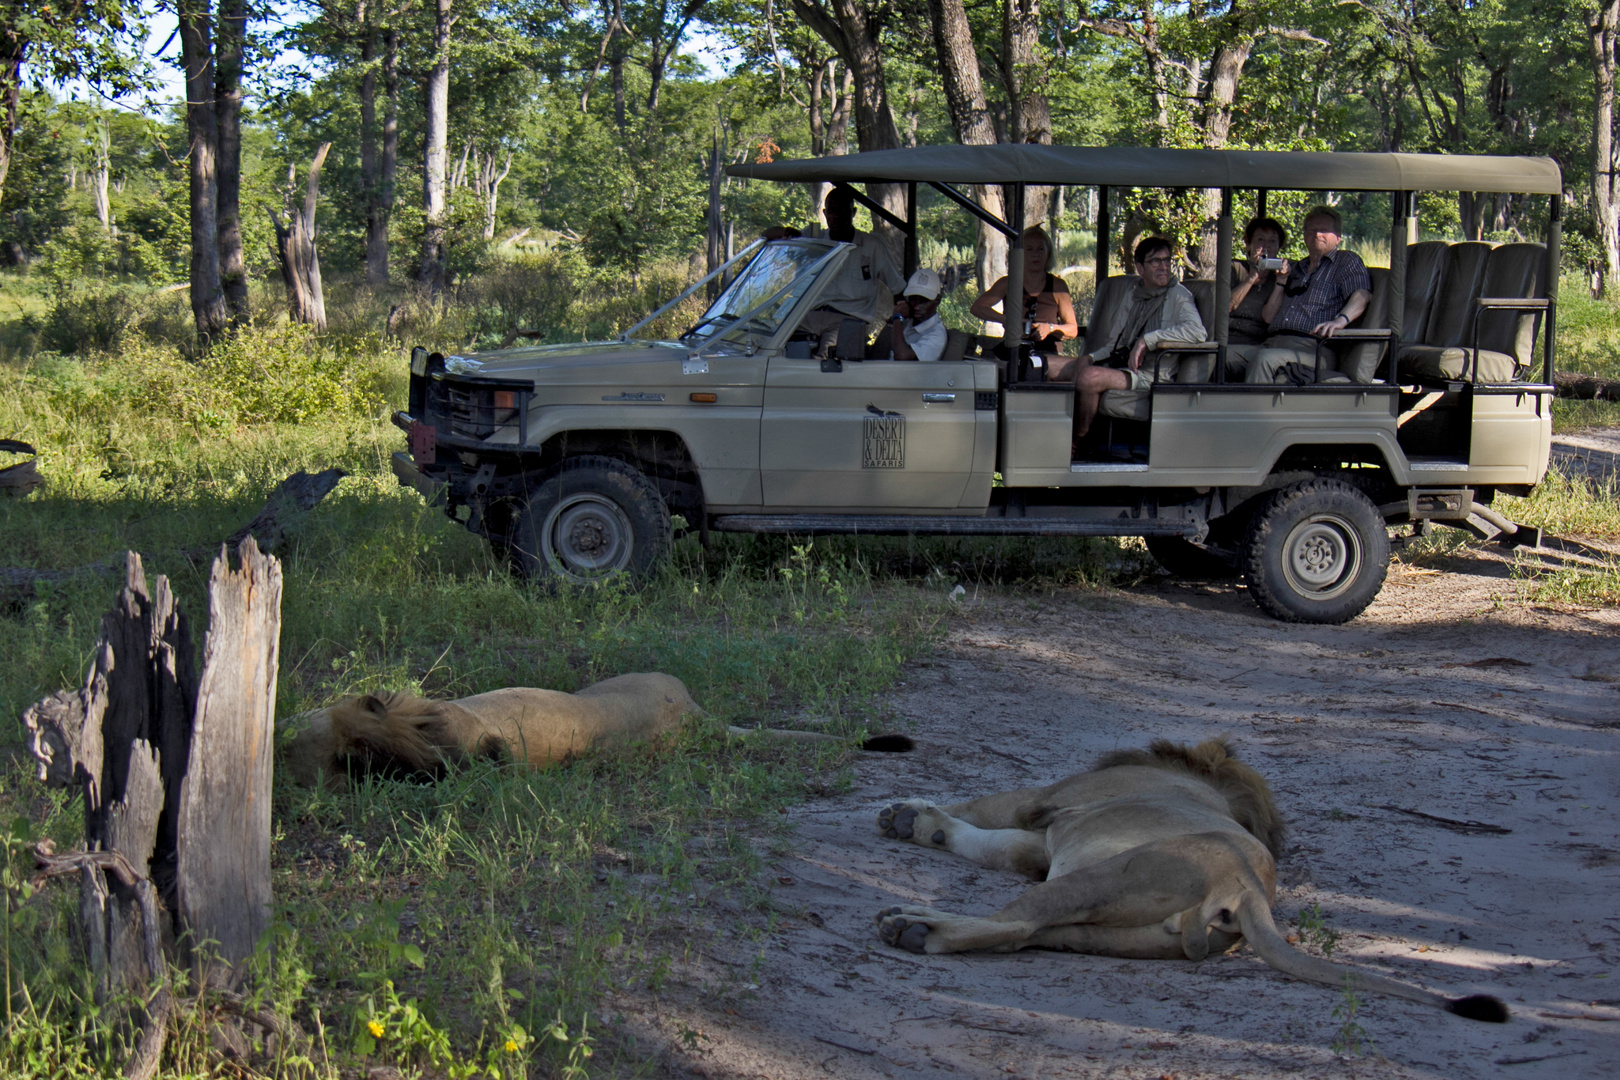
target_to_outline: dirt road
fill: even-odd
[[[972,598],[941,651],[909,672],[893,703],[921,745],[915,755],[862,757],[853,790],[820,798],[796,812],[797,840],[771,867],[776,904],[789,915],[757,940],[715,939],[687,974],[710,989],[654,999],[628,992],[618,1003],[640,1045],[660,1047],[665,1074],[719,1077],[1159,1077],[1594,1078],[1620,1075],[1620,612],[1525,607],[1501,558],[1468,553],[1438,570],[1393,567],[1388,585],[1367,614],[1343,627],[1288,626],[1261,616],[1238,585],[1165,582],[1122,592]],[[1224,731],[1270,781],[1292,830],[1281,865],[1276,917],[1286,926],[1315,904],[1338,939],[1332,956],[1454,995],[1484,991],[1504,997],[1515,1014],[1506,1026],[1470,1022],[1399,1000],[1363,997],[1350,1017],[1343,990],[1294,982],[1267,968],[1246,948],[1202,962],[1121,960],[1052,953],[918,957],[880,944],[872,915],[898,901],[988,915],[1024,889],[1022,879],[876,836],[875,811],[897,795],[946,801],[1049,781],[1088,765],[1100,752],[1163,737],[1186,742]],[[736,926],[732,900],[710,896],[714,927]],[[1435,818],[1494,826],[1469,830]]]

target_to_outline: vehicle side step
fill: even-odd
[[[862,534],[873,535],[1001,535],[1078,536],[1193,536],[1199,531],[1196,523],[1185,520],[1154,518],[1069,519],[1050,517],[969,517],[881,515],[769,515],[733,514],[711,518],[710,527],[714,531],[806,535]]]

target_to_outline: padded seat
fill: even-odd
[[[1480,300],[1534,298],[1542,292],[1545,257],[1544,245],[1532,243],[1506,244],[1493,248],[1486,244],[1472,242],[1452,245],[1423,342],[1401,347],[1402,369],[1424,379],[1508,383],[1531,364],[1540,312],[1480,309]],[[1477,322],[1477,355],[1474,349]]]
[[[1448,250],[1451,245],[1444,241],[1436,240],[1408,245],[1403,325],[1400,341],[1404,343],[1422,343],[1428,326],[1429,315],[1440,289]]]

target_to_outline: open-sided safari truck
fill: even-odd
[[[394,418],[410,435],[410,453],[395,454],[395,471],[531,573],[585,581],[613,571],[643,572],[669,548],[672,510],[702,532],[1141,536],[1170,571],[1197,576],[1243,574],[1259,606],[1280,619],[1335,623],[1355,617],[1377,595],[1387,573],[1391,526],[1447,522],[1511,544],[1525,533],[1489,507],[1496,493],[1524,494],[1544,477],[1549,457],[1562,178],[1550,159],[1374,154],[1075,148],[1018,146],[921,148],[733,167],[733,174],[771,181],[901,185],[908,211],[892,215],[856,189],[856,197],[903,234],[907,273],[917,264],[917,188],[931,186],[1009,237],[1009,296],[1021,295],[1024,185],[1098,186],[1097,298],[1100,305],[1133,279],[1109,275],[1109,188],[1220,188],[1216,280],[1187,283],[1199,300],[1209,341],[1190,347],[1176,374],[1143,393],[1108,392],[1091,442],[1072,448],[1073,385],[1045,382],[1010,326],[999,358],[972,335],[954,330],[942,361],[913,363],[817,355],[800,323],[852,246],[805,238],[754,244],[715,274],[735,275],[696,325],[674,340],[638,340],[639,325],[613,343],[523,348],[450,357],[414,350],[409,409]],[[1372,269],[1373,298],[1357,326],[1339,335],[1341,376],[1308,385],[1248,385],[1225,377],[1234,192],[1279,190],[1388,192],[1393,205],[1390,267]],[[1545,244],[1417,243],[1416,192],[1462,190],[1546,196]],[[963,188],[1001,184],[1008,219],[988,215]]]

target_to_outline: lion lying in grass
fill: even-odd
[[[605,680],[574,693],[521,687],[501,689],[453,701],[436,701],[400,693],[362,695],[310,714],[296,732],[285,755],[284,765],[296,783],[312,787],[354,772],[437,777],[449,763],[479,757],[508,757],[540,768],[561,764],[592,750],[660,739],[674,732],[687,717],[705,715],[678,678],[660,673],[632,673]],[[758,729],[758,735],[779,740],[840,742],[837,737],[816,732]],[[878,736],[864,742],[863,750],[909,751],[911,741],[902,736]],[[731,727],[732,735],[755,735],[755,730]]]
[[[890,907],[877,916],[881,940],[913,952],[1004,951],[1040,947],[1121,957],[1201,959],[1245,939],[1266,964],[1297,978],[1337,987],[1351,974],[1358,988],[1435,1005],[1467,1018],[1505,1023],[1509,1012],[1501,1000],[1483,994],[1455,999],[1305,954],[1289,946],[1269,913],[1276,887],[1275,860],[1285,831],[1268,787],[1256,771],[1237,761],[1224,738],[1189,747],[1158,740],[1146,751],[1118,751],[1105,755],[1093,769],[1043,787],[1003,793],[943,808],[913,798],[882,810],[877,825],[882,836],[947,850],[992,869],[1012,870],[1042,880],[1006,908],[984,919],[913,906]]]

